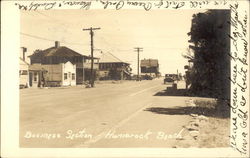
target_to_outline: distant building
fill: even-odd
[[[21,58],[19,58],[19,84],[20,88],[25,88],[29,87],[29,73],[28,68],[29,70],[29,64]]]
[[[29,70],[30,68],[30,73],[31,79],[30,81],[32,86],[63,86],[81,84],[83,83],[86,77],[85,70],[88,70],[88,66],[87,61],[92,57],[85,56],[78,53],[66,47],[60,45],[59,41],[55,41],[55,46],[44,50],[38,50],[33,53],[30,57],[31,64]],[[95,65],[96,69],[99,67]],[[86,68],[84,67],[86,63]]]
[[[84,56],[84,81],[89,81],[91,76],[91,57],[89,56]],[[94,57],[93,60],[94,61],[93,64],[93,72],[94,76],[93,76],[95,80],[99,79],[99,58]]]
[[[141,70],[141,74],[142,78],[146,76],[149,76],[153,78],[158,77],[159,77],[160,73],[159,72],[159,64],[157,59],[144,59],[140,61],[142,62],[140,64]]]
[[[28,88],[29,86],[29,65],[27,61],[26,62],[26,57],[25,53],[27,52],[27,48],[23,47],[21,47],[20,50],[20,55],[21,57],[19,59],[19,88]]]
[[[123,80],[130,79],[131,77],[131,71],[130,64],[122,61],[118,58],[113,55],[114,54],[108,53],[102,53],[102,56],[100,57],[99,66],[99,74],[100,80]]]

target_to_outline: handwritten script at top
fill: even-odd
[[[193,0],[189,1],[167,1],[163,0],[152,2],[154,1],[147,1],[119,0],[115,1],[111,0],[107,0],[85,1],[75,1],[69,0],[67,1],[63,1],[45,2],[47,1],[39,2],[33,1],[23,4],[25,3],[20,3],[16,2],[15,5],[21,10],[31,11],[40,9],[47,10],[58,8],[62,8],[67,7],[67,9],[82,9],[87,10],[91,9],[91,7],[95,2],[95,5],[99,5],[104,9],[114,9],[119,10],[125,7],[133,7],[137,9],[143,9],[147,11],[151,10],[152,9],[179,9],[185,7],[185,6],[191,8],[202,8],[206,6],[207,5],[226,5],[228,1],[224,0],[212,0],[214,1],[209,0],[197,1]]]
[[[239,12],[239,4],[235,3],[234,5],[230,5],[231,13],[231,19],[230,21],[232,33],[229,37],[231,38],[232,47],[230,56],[232,60],[231,65],[232,63],[232,73],[230,78],[231,82],[231,91],[232,96],[231,112],[232,118],[231,122],[232,132],[230,136],[231,140],[231,146],[245,156],[247,154],[248,136],[249,138],[248,127],[248,112],[246,108],[247,104],[247,89],[248,61],[247,63],[248,51],[247,30],[248,16],[247,12]]]

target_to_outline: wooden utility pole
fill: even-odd
[[[137,61],[138,59],[137,64],[137,81],[141,80],[139,78],[139,59],[140,61],[139,57],[139,53],[144,50],[142,49],[144,48],[138,47],[136,47],[134,48],[137,53],[138,53],[137,56]]]
[[[178,70],[177,68],[177,84],[179,80],[179,75]]]
[[[95,28],[89,27],[91,28],[83,29],[83,31],[90,31],[91,41],[91,72],[90,81],[91,87],[94,87],[94,79],[95,81],[94,76],[94,72],[93,67],[94,61],[93,50],[94,52],[93,39],[94,34],[93,30],[98,30],[102,28]]]

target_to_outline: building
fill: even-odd
[[[24,62],[23,58],[19,58],[19,87],[22,88],[28,88],[29,86],[29,73],[28,68],[29,70],[29,65],[25,60]]]
[[[29,64],[26,60],[26,56],[27,48],[23,47],[21,47],[20,49],[19,66],[19,88],[28,88],[30,86],[29,83]]]
[[[84,65],[83,63],[84,67],[84,81],[89,81],[91,77],[91,57],[89,56],[85,56],[84,54]],[[95,80],[98,80],[99,78],[99,58],[93,57],[93,75],[95,76],[93,76]]]
[[[130,79],[131,77],[131,71],[130,64],[122,61],[118,58],[114,56],[114,55],[110,53],[106,53],[102,52],[102,54],[100,58],[99,65],[99,76],[100,80],[123,80]]]
[[[31,87],[52,86],[50,87],[61,86],[72,86],[76,85],[76,65],[71,63],[70,61],[69,61],[65,63],[53,64],[36,64],[30,65],[29,70],[30,74],[30,83]]]
[[[87,62],[90,57],[85,56],[78,53],[71,49],[64,46],[60,46],[60,42],[56,41],[54,46],[50,48],[43,50],[38,50],[34,52],[35,53],[30,56],[30,60],[31,64],[29,69],[30,71],[30,81],[32,86],[63,86],[79,84],[83,84],[85,75],[84,68],[84,63]]]
[[[140,66],[141,68],[141,74],[142,78],[145,78],[145,76],[149,76],[153,78],[158,77],[159,77],[160,73],[159,72],[159,64],[157,59],[145,59],[141,60]]]

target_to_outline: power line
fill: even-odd
[[[60,19],[55,18],[47,15],[36,10],[35,13],[37,13],[43,16],[44,17],[45,17],[53,21],[53,24],[56,20],[57,21],[59,25],[60,24],[66,25],[66,22],[67,22],[67,25],[76,26],[80,25],[79,24],[75,25],[71,23],[68,23],[68,21],[65,21]],[[64,27],[66,27],[65,25]]]
[[[67,22],[69,21],[65,21],[52,17],[47,15],[36,10],[35,13],[37,13],[37,15],[40,15],[46,18],[46,20],[51,21],[49,22],[53,22],[53,24],[58,25],[59,25],[59,26],[64,28],[64,30],[69,30],[67,29],[75,30],[71,28],[73,27],[69,27],[71,26],[75,26],[77,25],[72,25],[74,24]],[[71,32],[73,31],[67,33],[70,33],[71,35],[75,35]]]
[[[59,21],[59,20],[51,17],[40,12],[36,10],[35,13],[37,13],[52,20],[55,21],[53,20]]]
[[[46,38],[33,35],[20,32],[20,34],[26,36],[39,39],[44,40],[51,41],[55,41],[57,40],[48,39]]]
[[[184,37],[182,36],[186,35],[186,33],[184,34],[173,34],[165,36],[164,35],[162,36],[157,35],[153,34],[143,34],[145,33],[137,35],[140,37],[150,37],[150,38],[154,37],[160,39],[167,39],[177,37]],[[99,34],[109,36],[114,36],[118,38],[125,37],[129,38],[132,36],[129,34],[119,34],[119,35],[111,33],[105,32],[107,33],[103,32]]]
[[[123,62],[122,60],[121,60],[117,57],[116,56],[109,52],[106,53],[108,53],[115,58],[120,61]]]
[[[107,41],[104,37],[100,36],[100,39],[103,39],[101,40],[109,46],[109,50],[112,51],[120,51],[127,52],[125,51],[129,52],[132,50],[130,49],[118,49],[114,47],[110,47],[111,44],[108,42]],[[156,47],[152,46],[153,47],[149,46],[146,46],[146,48],[153,49],[166,49],[164,50],[171,49],[186,49],[186,47],[184,48],[185,47],[181,48],[175,47],[169,48],[165,47],[167,48],[160,47]],[[111,45],[118,45],[118,44],[111,43],[113,44]],[[119,47],[120,45],[121,47],[121,43],[119,43]]]
[[[54,24],[56,20],[57,24],[58,25],[62,26],[67,29],[69,28],[65,26],[66,22],[65,24],[66,21],[63,21],[52,17],[40,12],[36,10],[35,13],[36,13],[43,16],[44,17],[45,17],[51,21],[53,21]],[[67,24],[71,24],[72,25],[71,23],[67,23]]]
[[[26,36],[38,39],[49,41],[57,41],[59,40],[50,39],[38,36],[25,33],[21,32],[20,33],[20,34]],[[88,45],[89,44],[75,43],[71,42],[59,41],[62,43],[76,45],[82,45],[80,46],[84,45]]]

